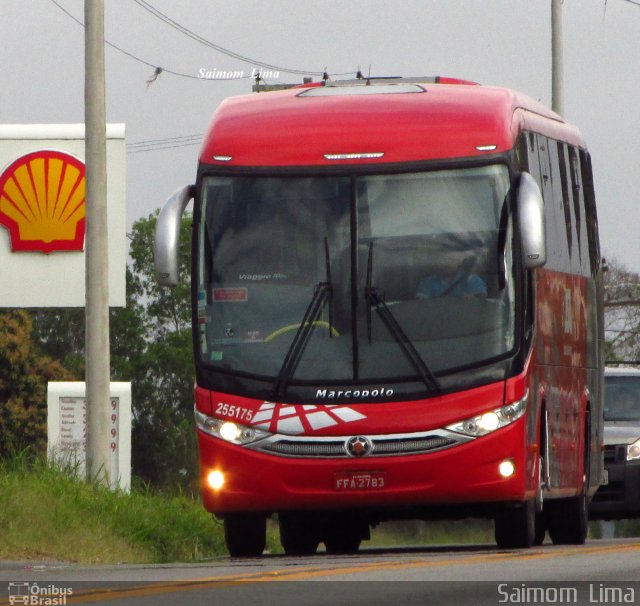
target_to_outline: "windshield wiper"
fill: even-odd
[[[291,378],[294,374],[316,326],[317,321],[326,303],[329,302],[329,337],[333,337],[333,318],[331,301],[333,293],[329,255],[328,241],[325,236],[324,241],[326,268],[326,281],[316,284],[313,295],[306,309],[302,320],[288,349],[274,385],[273,398],[276,402],[286,392],[287,386]]]
[[[437,380],[420,355],[388,307],[376,288],[372,284],[373,242],[369,246],[365,296],[368,303],[367,314],[367,327],[369,342],[371,342],[371,309],[374,305],[381,319],[410,362],[418,373],[427,388],[431,392],[440,392],[441,390]]]

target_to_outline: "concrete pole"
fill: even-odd
[[[85,318],[86,335],[85,350],[87,403],[87,474],[89,482],[97,478],[108,486],[111,456],[109,434],[110,372],[108,285],[108,253],[107,213],[105,76],[104,55],[104,0],[85,0],[85,151],[86,173],[86,247],[85,260],[86,297]]]
[[[564,89],[563,66],[562,20],[562,0],[551,0],[551,21],[552,43],[552,109],[560,115],[564,115]]]

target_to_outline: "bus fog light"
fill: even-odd
[[[515,466],[512,460],[508,459],[501,462],[499,466],[499,471],[500,475],[504,478],[509,478],[513,476],[515,472]]]
[[[228,441],[234,441],[238,439],[240,435],[240,431],[238,427],[235,423],[231,422],[225,422],[220,426],[219,431],[220,436],[224,439]]]
[[[225,479],[223,473],[216,470],[209,473],[207,477],[207,481],[210,487],[215,490],[219,490],[224,485]]]

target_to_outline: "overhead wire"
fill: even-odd
[[[328,78],[326,71],[309,71],[293,68],[287,68],[251,58],[216,44],[185,27],[144,0],[132,0],[139,6],[174,29],[203,45],[232,58],[269,70],[294,74],[315,76],[322,76]],[[180,77],[199,80],[231,80],[256,79],[254,74],[242,75],[220,78],[204,78],[199,75],[190,74],[170,69],[145,60],[122,47],[106,39],[104,44],[138,62],[152,68],[154,71],[146,84],[152,84],[163,72]],[[84,28],[85,24],[56,0],[50,0],[55,6],[76,23]],[[345,72],[332,75],[339,76],[349,75],[356,72]]]
[[[168,149],[198,145],[202,142],[203,134],[189,135],[145,140],[126,144],[127,153],[133,154]]]
[[[248,57],[214,43],[189,29],[156,8],[146,0],[132,0],[142,8],[171,27],[190,38],[204,45],[225,55],[241,61],[271,70],[294,74],[324,76],[327,70],[320,71],[304,70],[294,68],[288,68],[268,63]],[[339,76],[350,75],[356,73],[353,71],[334,74],[332,75]]]
[[[136,61],[154,69],[154,73],[147,82],[149,84],[157,79],[157,77],[163,73],[167,73],[175,76],[199,80],[204,79],[196,75],[180,72],[164,67],[156,65],[137,56],[123,48],[105,39],[104,44]],[[70,18],[79,25],[84,28],[85,26],[84,22],[77,18],[56,0],[49,0]],[[243,77],[225,78],[225,80],[234,80],[250,78],[250,76],[241,76]],[[203,80],[217,80],[212,78],[207,78]]]

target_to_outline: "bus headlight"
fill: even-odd
[[[528,395],[528,390],[524,397],[520,400],[507,405],[464,420],[446,427],[448,430],[474,437],[483,436],[512,423],[524,415],[526,410]]]
[[[195,409],[195,416],[196,426],[202,431],[212,436],[237,445],[245,445],[264,438],[269,434],[264,431],[242,425],[233,421],[223,420],[203,414],[199,410]]]
[[[636,460],[640,459],[640,439],[632,444],[627,446],[627,458],[626,456],[627,461]]]
[[[500,418],[497,412],[491,411],[480,416],[477,423],[479,429],[484,432],[487,433],[494,431],[500,426]]]
[[[220,426],[219,431],[220,436],[225,440],[232,442],[237,441],[241,434],[241,430],[236,423],[230,421],[226,421]]]

